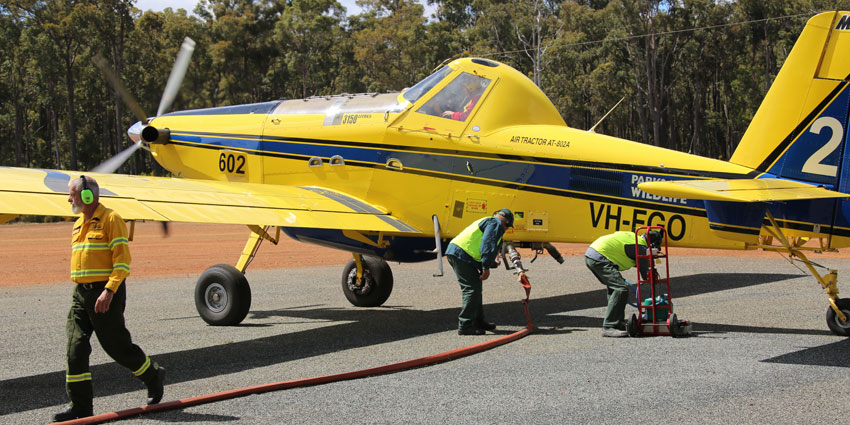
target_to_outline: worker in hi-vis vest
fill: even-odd
[[[475,221],[466,228],[451,241],[446,251],[446,256],[456,275],[462,292],[462,306],[458,319],[458,335],[482,335],[488,330],[495,330],[495,324],[488,322],[484,319],[482,296],[482,282],[488,278],[490,273],[489,269],[498,267],[499,263],[497,256],[503,235],[508,228],[513,226],[514,217],[512,212],[507,209],[501,209],[492,216],[483,218]]]
[[[646,234],[640,236],[637,240],[634,232],[621,231],[598,238],[590,245],[585,254],[585,261],[587,266],[601,283],[607,286],[608,298],[607,310],[603,323],[602,337],[623,337],[628,336],[625,321],[625,309],[628,299],[628,285],[620,272],[636,267],[636,249],[640,251],[640,255],[646,255],[650,244],[652,248],[659,249],[664,236],[660,231],[648,231],[648,243]],[[650,268],[649,262],[645,259],[640,259],[639,270],[641,277],[645,279]]]

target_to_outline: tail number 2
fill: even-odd
[[[836,177],[838,167],[834,165],[823,164],[822,161],[835,151],[840,145],[842,139],[843,131],[841,124],[838,120],[832,117],[822,116],[813,123],[809,131],[816,134],[820,134],[824,127],[829,127],[832,133],[829,140],[826,144],[816,151],[807,159],[802,168],[802,172],[831,177]]]

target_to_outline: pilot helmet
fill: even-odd
[[[475,92],[483,87],[482,81],[480,81],[478,77],[469,76],[462,80],[462,84],[465,89],[470,92]]]

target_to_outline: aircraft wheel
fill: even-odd
[[[837,306],[848,319],[847,321],[841,321],[837,316],[834,310],[830,307],[827,308],[826,318],[829,329],[835,334],[839,336],[850,336],[850,298],[846,298],[844,299],[840,299],[836,301]]]
[[[202,274],[197,282],[195,290],[195,300],[196,308],[204,321],[213,326],[229,326],[239,324],[246,316],[249,310],[251,302],[251,291],[244,274],[231,265],[219,264],[209,268]]]
[[[636,315],[632,314],[630,318],[628,319],[627,324],[627,332],[630,337],[637,337],[640,332],[638,320]]]
[[[362,284],[358,286],[356,280],[356,266],[354,260],[349,260],[342,274],[342,288],[346,297],[352,305],[360,307],[376,307],[382,305],[390,296],[393,286],[393,276],[390,268],[386,261],[381,258],[369,256],[362,256],[363,270]]]

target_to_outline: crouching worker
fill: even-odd
[[[628,336],[625,320],[625,307],[627,303],[629,287],[620,272],[636,267],[636,247],[641,255],[647,255],[648,244],[658,250],[663,239],[663,233],[653,230],[639,237],[637,247],[635,233],[622,231],[600,237],[593,242],[585,253],[585,261],[587,266],[601,283],[607,287],[608,297],[607,309],[603,324],[602,337],[623,337]],[[649,262],[645,259],[641,259],[639,266],[641,277],[645,280],[649,269]]]
[[[490,268],[499,267],[498,256],[502,237],[508,227],[512,227],[514,218],[512,212],[507,209],[501,209],[492,216],[479,219],[468,226],[450,242],[445,254],[457,277],[462,293],[462,306],[458,319],[458,335],[482,335],[488,330],[495,330],[495,324],[485,321],[482,302],[482,282],[490,276]]]

